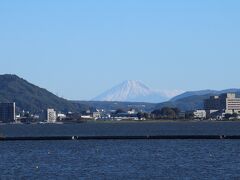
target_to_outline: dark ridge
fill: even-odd
[[[32,84],[22,78],[21,78],[16,75],[8,74],[4,74],[6,75],[0,75],[0,102],[16,102],[17,110],[19,111],[23,110],[32,112],[33,113],[40,113],[48,108],[54,108],[59,111],[65,112],[72,111],[78,111],[83,110],[85,106],[80,104],[76,104],[69,101],[63,98],[61,98],[48,91],[45,89]]]

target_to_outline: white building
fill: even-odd
[[[240,112],[240,98],[237,98],[235,93],[228,93],[226,96],[226,113],[233,114],[231,113],[235,113],[239,114]]]
[[[66,119],[66,115],[62,113],[58,113],[57,116],[57,117],[60,121]]]
[[[94,119],[98,119],[101,118],[101,113],[99,112],[93,112],[93,117]]]
[[[57,114],[55,110],[53,109],[48,109],[47,112],[47,122],[50,123],[55,123],[57,119]]]
[[[193,114],[194,118],[203,119],[205,119],[207,115],[206,111],[204,110],[195,110],[194,112],[193,110]]]
[[[134,109],[130,109],[128,112],[128,114],[137,114],[136,110]]]
[[[91,119],[94,118],[90,115],[81,115],[81,118],[84,119]]]

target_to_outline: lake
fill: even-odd
[[[240,140],[81,140],[79,141],[0,141],[0,179],[240,179]],[[58,125],[54,124],[32,125],[0,125],[0,134],[8,137],[21,136],[43,136],[74,135],[82,136],[101,135],[162,135],[213,135],[217,134],[236,135],[240,135],[240,122],[173,122],[153,123],[91,123]]]
[[[240,179],[240,140],[119,140],[95,141],[91,140],[89,141],[28,141],[0,142],[0,179],[164,179]]]

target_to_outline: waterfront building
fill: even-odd
[[[15,102],[11,103],[0,103],[0,122],[7,123],[14,122],[16,120],[15,107]]]
[[[57,115],[57,119],[61,121],[65,119],[66,119],[66,115],[62,113],[58,113]]]
[[[126,113],[131,114],[137,114],[137,113],[135,109],[131,109]]]
[[[90,115],[81,115],[81,119],[92,119],[94,118]]]
[[[222,94],[219,96],[212,96],[204,101],[204,109],[208,111],[212,110],[223,111],[225,112],[223,113],[230,114],[236,113],[239,114],[240,112],[240,98],[236,97],[236,94],[234,93],[224,93],[226,94]]]
[[[101,113],[99,112],[93,112],[93,117],[94,119],[98,119],[101,118]]]
[[[57,119],[57,114],[55,110],[53,109],[47,109],[47,122],[50,123],[55,123]]]
[[[182,119],[186,118],[186,112],[181,111],[181,112],[178,113],[178,118]]]
[[[114,119],[121,120],[139,120],[139,118],[137,114],[133,114],[123,113],[119,113],[115,115],[114,118]]]
[[[205,119],[207,116],[207,114],[205,110],[195,110],[194,112],[193,110],[193,114],[194,118],[201,119]]]

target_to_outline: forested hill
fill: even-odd
[[[84,106],[78,105],[80,104],[77,105],[65,99],[61,98],[46,90],[30,83],[27,81],[15,75],[5,74],[7,75],[0,75],[0,102],[16,102],[17,109],[20,110],[24,110],[34,112],[40,112],[46,109],[51,107],[56,109],[57,110],[65,112],[68,111],[79,111],[82,107],[84,110]]]

